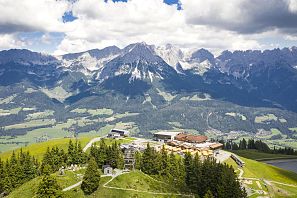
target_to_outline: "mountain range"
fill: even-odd
[[[210,129],[226,132],[231,130],[246,131],[254,133],[261,129],[269,130],[269,126],[255,123],[255,117],[270,114],[287,121],[282,123],[277,120],[274,127],[281,129],[291,137],[294,133],[288,129],[296,126],[297,110],[297,47],[268,50],[224,51],[217,57],[206,49],[190,50],[182,50],[173,45],[169,44],[162,46],[149,45],[143,42],[131,44],[122,49],[114,46],[77,53],[55,56],[34,52],[24,49],[15,49],[0,51],[0,107],[2,111],[17,108],[33,108],[31,112],[22,110],[16,114],[0,114],[2,127],[15,124],[24,121],[29,114],[41,112],[50,109],[54,111],[52,117],[61,122],[74,117],[73,109],[88,109],[109,108],[118,113],[131,112],[138,112],[139,116],[121,118],[123,122],[132,120],[140,129],[141,133],[145,134],[157,129],[169,129],[173,126],[167,123],[180,122],[183,128],[194,128],[201,132]],[[249,124],[242,122],[241,117],[225,118],[229,112],[241,114],[250,114]],[[15,129],[13,130],[4,130],[4,134],[24,134],[29,129]],[[156,122],[160,117],[171,113],[164,123]],[[91,128],[96,129],[101,124],[95,123]],[[212,114],[217,114],[214,118],[210,118]],[[79,131],[86,131],[85,127]],[[138,119],[143,119],[140,124]],[[145,119],[149,123],[143,123]],[[234,122],[238,124],[229,125]],[[194,124],[198,120],[199,124]],[[208,120],[213,119],[217,121]]]

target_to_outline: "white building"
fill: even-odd
[[[158,132],[153,134],[154,136],[154,140],[162,142],[173,141],[177,135],[183,133],[181,132],[173,132],[165,131],[163,132]]]
[[[109,132],[108,136],[109,138],[113,138],[128,137],[129,135],[129,131],[125,130],[117,129],[113,129]]]
[[[103,165],[103,167],[102,167],[104,175],[111,175],[112,174],[113,168],[109,165]]]

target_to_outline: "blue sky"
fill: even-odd
[[[297,0],[229,0],[225,1],[217,0],[116,0],[62,0],[58,1],[38,0],[17,0],[13,1],[3,0],[0,4],[0,50],[14,48],[25,48],[35,51],[53,54],[61,54],[82,51],[94,48],[101,48],[111,45],[123,47],[130,43],[144,41],[150,44],[162,45],[170,43],[182,48],[206,48],[218,54],[223,50],[269,49],[279,47],[289,47],[297,45]]]

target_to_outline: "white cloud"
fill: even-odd
[[[184,9],[187,22],[191,24],[212,26],[217,28],[229,30],[243,34],[248,34],[259,33],[276,29],[280,29],[285,32],[291,33],[293,31],[297,32],[297,26],[296,22],[297,18],[297,0],[224,0],[226,1],[218,0],[191,0],[193,1],[185,0],[181,0]]]
[[[288,1],[289,6],[289,10],[292,12],[297,12],[297,0],[288,0],[289,2]]]
[[[0,50],[6,49],[17,48],[21,48],[25,46],[25,42],[18,39],[15,35],[9,34],[2,34],[4,35],[0,35]]]
[[[168,43],[174,44],[183,48],[206,48],[214,52],[218,52],[227,49],[231,50],[242,49],[262,49],[270,45],[261,43],[267,32],[277,32],[275,38],[287,39],[296,37],[297,0],[225,0],[180,0],[183,10],[177,10],[175,5],[167,5],[161,0],[128,0],[128,2],[114,2],[110,0],[106,3],[102,0],[77,0],[72,4],[65,0],[0,0],[0,39],[3,46],[17,46],[30,48],[30,37],[26,37],[26,43],[19,40],[16,35],[20,32],[44,32],[40,42],[46,46],[59,44],[54,54],[59,54],[82,51],[94,48],[101,48],[112,45],[123,47],[131,43],[144,41],[150,44],[162,45]],[[77,20],[63,24],[62,16],[71,9]],[[57,38],[51,37],[51,32],[62,32],[65,36],[61,42]],[[275,44],[279,41],[275,39]]]
[[[196,25],[188,24],[185,16],[188,12],[177,10],[175,5],[170,6],[166,4],[161,0],[131,0],[127,3],[121,2],[114,3],[110,1],[106,3],[95,0],[81,0],[74,4],[73,9],[73,14],[79,18],[72,22],[67,24],[67,30],[66,35],[55,53],[58,54],[69,52],[76,52],[93,48],[102,48],[108,45],[115,45],[123,47],[131,43],[144,41],[150,44],[162,45],[168,43],[176,44],[181,47],[204,47],[216,51],[224,48],[231,49],[245,49],[245,47],[258,47],[259,45],[256,40],[248,39],[244,36],[240,36],[230,31],[214,28],[204,25]]]
[[[30,32],[31,31],[57,31],[55,32],[63,31],[64,23],[63,25],[62,17],[66,11],[70,9],[70,3],[65,0],[15,0],[0,0],[0,12],[1,10],[0,19],[0,33]]]

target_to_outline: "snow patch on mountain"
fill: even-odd
[[[180,62],[181,65],[184,70],[190,70],[195,74],[202,75],[209,70],[212,66],[212,64],[208,61],[210,60],[206,60],[202,62],[201,63],[193,61],[187,62]]]
[[[107,56],[104,56],[100,58],[91,55],[90,52],[85,52],[76,58],[72,59],[62,59],[62,66],[66,68],[79,71],[83,73],[87,76],[93,75],[94,71],[98,71],[102,70],[102,69],[106,63],[118,56],[118,54],[111,54]]]
[[[178,48],[170,44],[166,44],[165,46],[160,46],[154,47],[154,52],[155,50],[156,55],[160,56],[166,63],[174,68],[177,72],[181,73],[181,71],[179,71],[178,64],[181,60],[182,61],[184,56],[182,51]]]

